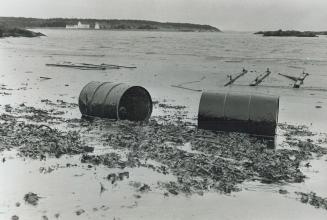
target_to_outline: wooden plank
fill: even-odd
[[[299,79],[296,77],[287,75],[279,73],[278,74],[287,78],[294,81],[297,81]]]
[[[95,64],[81,63],[82,65],[91,66],[98,66],[103,67],[118,68],[130,68],[132,69],[137,67],[135,66],[125,66],[121,65],[107,64],[103,63],[99,65]]]
[[[79,63],[75,64],[70,62],[63,62],[65,63],[47,64],[45,65],[50,66],[61,67],[74,68],[86,70],[90,70],[94,69],[98,70],[113,69],[128,68],[133,69],[137,67],[133,66],[127,66],[108,64],[101,64],[99,65],[95,64],[83,63]]]
[[[39,78],[44,80],[48,80],[53,78],[40,76]]]
[[[269,69],[266,69],[268,70],[264,73],[266,74],[262,74],[257,77],[256,77],[254,81],[250,83],[250,86],[256,86],[260,84],[264,79],[268,77],[271,73]]]
[[[202,90],[195,89],[184,87],[180,85],[171,85],[171,87],[173,87],[187,90],[198,92],[202,92]]]
[[[63,67],[71,68],[86,69],[90,69],[105,70],[106,68],[107,67],[96,66],[98,67],[94,66],[79,65],[73,64],[45,64],[48,66]]]
[[[228,82],[224,85],[225,87],[230,85],[234,83],[236,80],[244,75],[248,72],[247,70],[243,68],[242,72],[239,74],[234,78],[231,77],[233,76],[230,76],[231,78],[229,82]]]

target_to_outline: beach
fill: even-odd
[[[325,122],[327,118],[327,90],[326,83],[327,55],[325,51],[327,44],[327,36],[321,36],[314,38],[283,38],[263,37],[247,32],[203,33],[190,32],[184,33],[172,32],[72,30],[56,29],[35,29],[48,37],[30,38],[0,38],[0,100],[0,113],[7,122],[18,120],[26,123],[47,125],[52,129],[58,129],[57,135],[62,131],[76,131],[87,146],[94,148],[92,155],[101,155],[114,152],[124,156],[127,151],[110,145],[110,140],[102,139],[113,129],[107,121],[98,121],[93,125],[80,120],[81,116],[78,106],[78,96],[83,87],[90,81],[116,82],[142,86],[148,90],[154,102],[152,118],[161,124],[179,121],[184,126],[196,127],[201,91],[239,92],[280,96],[276,149],[288,148],[285,133],[289,132],[283,124],[298,126],[306,125],[305,130],[313,135],[294,135],[295,139],[304,140],[308,139],[326,149],[327,127]],[[200,193],[186,194],[182,192],[165,194],[167,190],[157,182],[177,181],[174,173],[164,174],[145,167],[110,168],[102,164],[82,163],[81,158],[86,152],[64,153],[58,158],[46,155],[46,159],[34,158],[22,154],[20,148],[11,147],[0,151],[0,158],[6,158],[0,165],[0,218],[7,219],[16,214],[21,219],[34,219],[43,217],[65,219],[212,219],[218,217],[224,219],[325,219],[327,215],[326,209],[308,204],[303,204],[297,192],[314,193],[323,198],[327,197],[326,183],[327,171],[326,155],[301,161],[300,171],[307,177],[303,182],[293,183],[282,182],[269,184],[258,181],[244,181],[236,185],[239,189],[226,193],[215,190],[204,190]],[[59,62],[109,64],[137,66],[133,69],[83,70],[68,68],[46,66],[46,64]],[[299,89],[294,89],[291,82],[277,73],[298,76],[304,71],[310,74]],[[124,171],[129,171],[129,178],[113,183],[105,179],[109,173],[119,173]],[[35,192],[41,197],[37,206],[31,206],[22,200],[27,192]],[[264,72],[268,69],[273,73],[258,86],[252,87],[248,86],[256,76]],[[231,86],[223,87],[228,80],[227,75],[240,73],[244,67],[248,72]],[[189,151],[188,145],[177,146],[184,151]],[[137,126],[122,122],[119,126]],[[148,185],[151,190],[138,190]],[[156,169],[158,160],[151,163]],[[192,141],[185,138],[182,143]],[[303,166],[309,162],[310,166]],[[135,187],[135,183],[142,184]]]

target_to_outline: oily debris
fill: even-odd
[[[156,120],[151,120],[147,123],[143,122],[112,121],[108,122],[94,120],[92,124],[92,130],[100,131],[102,142],[117,150],[126,152],[125,159],[115,153],[100,155],[83,155],[82,162],[96,165],[102,164],[111,168],[146,167],[163,174],[171,174],[176,177],[176,181],[158,183],[159,186],[165,189],[170,193],[176,195],[180,193],[188,194],[195,193],[201,194],[205,191],[212,190],[225,193],[229,193],[241,190],[240,186],[241,182],[254,180],[266,183],[295,183],[303,182],[305,177],[300,168],[306,160],[310,159],[317,151],[326,154],[319,146],[311,143],[294,144],[294,149],[269,149],[266,142],[246,134],[232,133],[217,133],[198,129],[192,124],[181,121],[165,121],[161,124]],[[161,165],[153,165],[146,162],[151,159]]]
[[[31,205],[35,206],[37,205],[39,200],[41,197],[40,198],[37,194],[30,192],[26,194],[25,193],[24,200],[25,202]]]
[[[308,193],[300,192],[295,192],[296,194],[300,196],[300,201],[303,203],[308,204],[317,208],[322,208],[327,210],[327,198],[323,198],[319,196],[315,195],[317,194],[313,192]]]

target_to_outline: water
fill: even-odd
[[[327,94],[326,82],[327,56],[325,49],[327,45],[327,36],[322,36],[315,38],[303,38],[289,37],[285,38],[263,37],[249,33],[181,33],[169,32],[117,31],[59,30],[41,29],[48,37],[30,39],[26,38],[8,38],[0,40],[0,79],[11,88],[15,89],[10,96],[3,96],[1,103],[17,103],[26,102],[37,106],[45,96],[51,100],[62,99],[72,102],[76,101],[83,86],[92,80],[119,82],[125,82],[145,86],[150,92],[154,100],[166,100],[187,106],[191,117],[197,115],[200,93],[178,89],[170,86],[193,81],[200,81],[195,83],[185,84],[185,87],[201,90],[220,90],[245,91],[257,93],[267,93],[281,96],[280,105],[280,122],[306,123],[316,130],[327,130],[323,119],[327,119],[327,113],[325,109]],[[138,69],[130,69],[95,71],[84,71],[66,68],[50,67],[45,66],[46,63],[54,63],[63,61],[94,63],[107,63],[125,65],[135,65]],[[291,81],[277,74],[281,73],[298,76],[303,70],[311,74],[300,89],[293,89]],[[243,77],[236,81],[235,85],[227,88],[223,87],[227,80],[227,75],[239,73],[243,67],[251,71]],[[268,67],[273,73],[258,87],[254,88],[247,86],[258,74],[264,72]],[[54,80],[40,81],[40,76],[50,77]],[[79,117],[79,111],[68,113]],[[315,105],[322,105],[323,109],[316,109]],[[16,90],[25,87],[27,90]],[[306,114],[308,108],[311,114]]]
[[[185,83],[185,87],[197,90],[227,90],[280,95],[280,107],[279,122],[309,125],[310,129],[319,132],[327,132],[327,101],[326,73],[327,65],[327,37],[323,36],[316,38],[266,38],[250,33],[180,33],[168,32],[61,30],[43,29],[38,31],[45,33],[49,37],[33,38],[12,38],[0,39],[0,81],[4,88],[13,90],[0,90],[12,94],[0,96],[0,113],[4,112],[4,105],[9,104],[15,107],[23,102],[27,105],[46,108],[45,104],[39,101],[46,98],[54,101],[58,99],[76,103],[80,91],[85,84],[92,80],[133,83],[146,87],[154,100],[186,106],[190,120],[196,118],[201,93],[177,88],[171,86]],[[190,196],[164,197],[158,189],[135,200],[134,189],[125,182],[121,183],[116,187],[106,184],[107,191],[99,196],[99,184],[107,174],[114,171],[100,166],[96,170],[85,167],[60,168],[49,174],[39,174],[39,166],[64,165],[69,161],[78,163],[79,157],[68,157],[60,160],[54,159],[43,162],[15,157],[15,152],[2,152],[0,157],[9,157],[7,162],[0,165],[0,219],[8,219],[15,213],[23,219],[34,219],[46,215],[51,219],[55,213],[60,213],[63,219],[112,219],[116,217],[123,219],[156,219],[211,219],[215,218],[226,219],[326,219],[327,212],[300,203],[290,196],[278,195],[279,188],[285,188],[289,191],[315,191],[319,195],[327,197],[326,184],[327,168],[325,158],[311,162],[313,167],[304,171],[309,178],[305,183],[283,186],[246,183],[242,186],[243,191],[229,196],[212,193]],[[53,67],[47,67],[45,63],[54,63],[62,61],[127,65],[136,65],[136,69],[90,71]],[[133,170],[131,179],[144,182],[154,187],[157,180],[166,180],[173,177],[160,175],[145,169]],[[39,207],[31,207],[25,204],[15,208],[15,203],[22,200],[23,194],[33,190],[46,198],[41,199]],[[277,75],[277,72],[297,76],[303,71],[311,73],[300,89],[293,89],[289,80]],[[241,71],[243,67],[251,71],[235,83],[232,87],[224,88],[228,74],[235,74]],[[272,75],[256,88],[246,86],[259,74],[268,68],[272,71]],[[77,108],[65,111],[65,117],[80,117],[80,112]],[[86,209],[86,213],[77,217],[74,211],[80,208]],[[52,77],[52,80],[40,80],[40,76]],[[163,114],[158,109],[154,109],[154,115]],[[323,108],[315,108],[316,104]],[[93,208],[101,210],[95,212]],[[99,147],[97,151],[104,150]]]

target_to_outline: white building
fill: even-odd
[[[100,28],[100,26],[98,22],[96,22],[95,25],[94,29],[95,29],[99,30]]]
[[[66,25],[66,29],[89,29],[90,27],[90,25],[88,24],[83,24],[79,21],[77,25]]]

